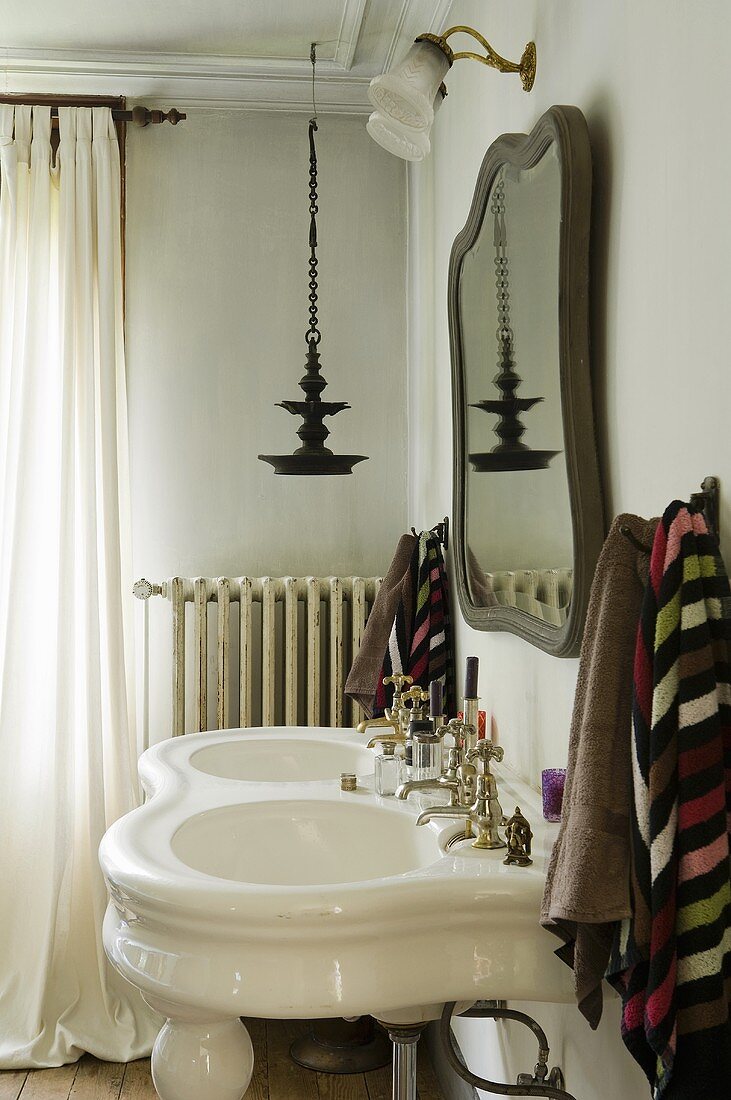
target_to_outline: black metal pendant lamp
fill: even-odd
[[[310,223],[309,240],[310,250],[309,273],[309,323],[305,338],[308,349],[305,364],[306,372],[298,382],[305,395],[305,400],[285,400],[276,404],[304,421],[296,432],[303,444],[290,455],[258,455],[259,459],[272,465],[276,474],[299,475],[349,475],[356,464],[368,458],[362,455],[336,455],[323,444],[330,433],[323,420],[351,407],[347,402],[327,402],[320,398],[328,383],[321,373],[319,347],[321,336],[318,320],[318,302],[317,215],[318,211],[317,178],[317,160],[314,134],[318,129],[314,90],[315,84],[316,47],[313,42],[311,49],[313,100],[313,116],[308,123],[309,145],[309,201]]]

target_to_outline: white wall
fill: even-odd
[[[366,135],[363,118],[321,115],[317,144],[320,174],[319,255],[323,371],[329,383],[323,399],[348,400],[352,406],[329,421],[333,451],[369,455],[350,477],[279,477],[256,455],[294,451],[300,422],[274,403],[303,396],[297,384],[305,368],[309,248],[307,115],[189,110],[186,123],[129,132],[127,156],[127,344],[135,575],[158,581],[173,575],[370,575],[385,571],[406,517],[406,189],[404,165],[378,148]],[[150,609],[152,633],[152,740],[169,735],[168,649],[170,610],[153,600]]]
[[[576,104],[589,122],[595,166],[592,341],[601,459],[609,517],[623,510],[657,515],[673,497],[686,497],[708,473],[731,485],[731,450],[728,443],[731,377],[728,367],[729,289],[731,285],[731,219],[728,215],[729,169],[727,75],[714,60],[731,35],[731,8],[722,0],[691,6],[681,0],[599,3],[595,0],[456,1],[448,22],[470,24],[483,31],[503,56],[518,57],[528,38],[538,43],[538,76],[533,93],[524,94],[516,77],[500,76],[477,65],[459,62],[448,76],[449,97],[436,122],[431,160],[411,172],[410,235],[411,294],[409,407],[410,411],[410,496],[417,525],[451,508],[450,370],[446,312],[446,275],[451,242],[465,221],[477,172],[487,146],[502,132],[527,132],[550,104]],[[564,764],[578,662],[553,658],[507,634],[477,633],[466,627],[456,614],[458,660],[470,652],[480,655],[482,693],[496,714],[508,760],[537,785],[541,767]],[[620,1043],[617,1001],[607,1006],[600,1030],[594,1035],[574,1009],[532,1006],[547,1028],[556,1056],[568,1074],[568,1089],[582,1100],[605,1100],[608,1094],[639,1100],[648,1094],[644,1079]],[[470,1021],[459,1025],[460,1041],[473,1070],[509,1079],[530,1066],[535,1052],[513,1038],[515,1028]],[[722,529],[731,523],[731,493],[722,506]]]

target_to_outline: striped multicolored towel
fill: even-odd
[[[440,541],[432,531],[425,531],[420,534],[410,565],[412,601],[402,599],[398,605],[378,683],[374,713],[381,714],[392,698],[393,688],[384,688],[382,678],[398,673],[406,673],[412,676],[414,683],[426,689],[432,680],[442,680],[445,714],[452,715],[456,711],[449,603],[448,581]]]
[[[607,975],[623,997],[622,1033],[625,1044],[648,1076],[655,1097],[667,1100],[726,1100],[731,1094],[731,872],[729,863],[731,818],[731,594],[723,562],[701,516],[677,500],[668,507],[657,529],[651,556],[650,577],[639,624],[634,674],[633,727],[633,917],[620,925]]]

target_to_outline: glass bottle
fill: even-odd
[[[409,727],[409,734],[412,744],[412,763],[411,778],[416,781],[439,778],[442,773],[442,748],[441,739],[435,732],[431,721],[425,720],[412,720]]]
[[[396,743],[392,741],[382,741],[383,752],[375,757],[375,789],[377,794],[383,796],[393,796],[402,781],[402,758],[396,754]]]

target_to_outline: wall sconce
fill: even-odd
[[[371,81],[368,95],[375,109],[369,118],[367,129],[372,138],[386,150],[406,160],[421,161],[430,153],[430,132],[435,116],[447,93],[443,80],[454,61],[465,58],[474,60],[505,73],[519,73],[525,92],[532,90],[536,72],[536,48],[534,42],[528,42],[519,63],[510,62],[498,54],[480,33],[469,27],[460,25],[450,28],[441,35],[426,33],[418,36],[404,60],[390,72],[379,75]],[[465,33],[474,38],[485,49],[485,56],[469,51],[454,53],[447,39],[456,33]]]

